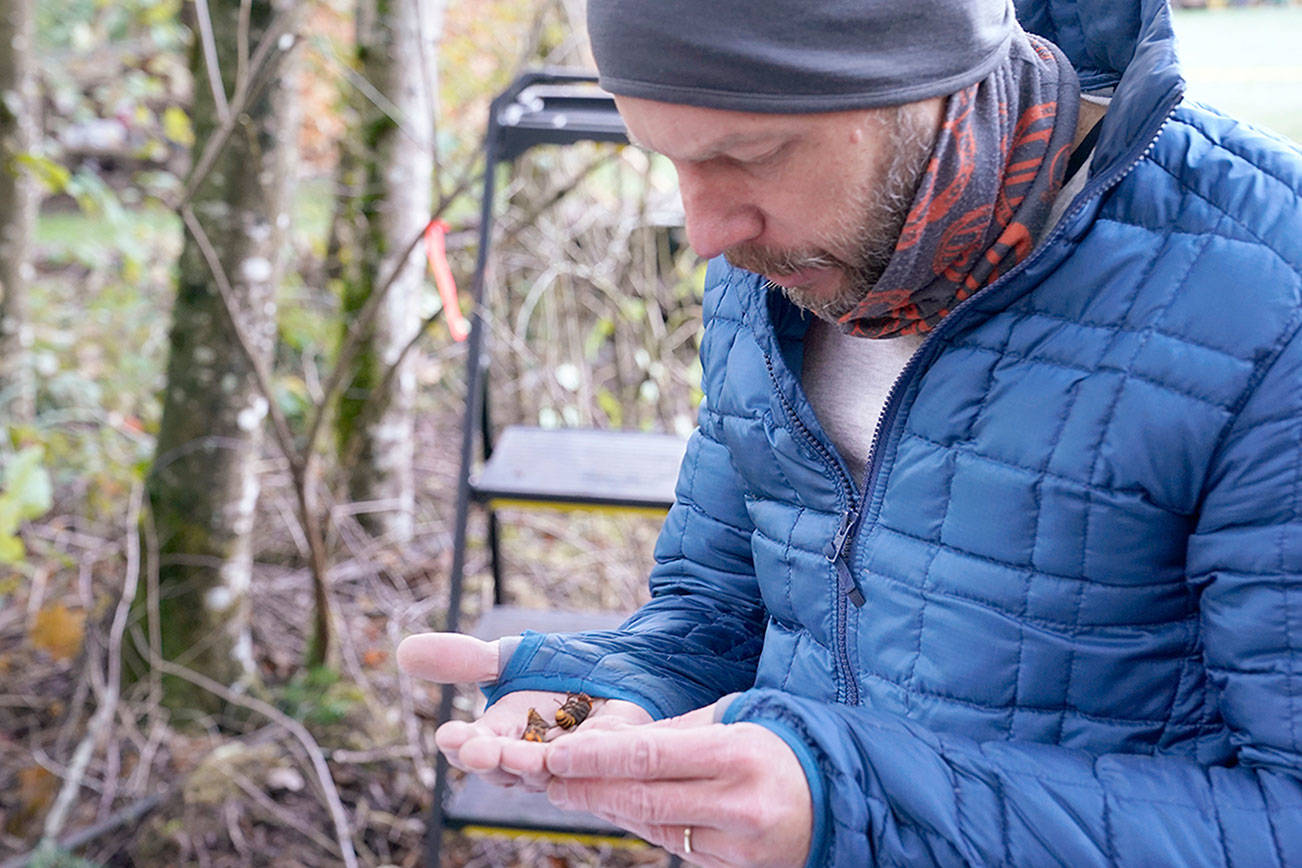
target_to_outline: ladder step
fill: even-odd
[[[508,788],[496,786],[472,775],[451,791],[445,804],[445,823],[450,828],[463,828],[468,826],[545,831],[607,837],[627,837],[627,832],[590,814],[561,810],[550,803],[544,793],[531,792],[518,787]]]
[[[674,487],[686,447],[686,439],[673,435],[631,431],[584,429],[546,429],[511,425],[504,430],[489,459],[472,484],[476,499],[517,501],[554,505],[598,505],[611,507],[667,509],[674,502]]]
[[[508,636],[518,635],[527,630],[548,633],[568,633],[592,630],[616,630],[632,613],[588,612],[536,609],[503,605],[490,607],[477,621],[471,635],[486,641]]]
[[[626,837],[628,833],[587,813],[563,811],[553,806],[542,793],[534,793],[518,788],[502,788],[488,783],[477,777],[469,776],[463,781],[451,787],[445,805],[445,821],[449,828],[477,827],[556,832],[566,835],[585,835]],[[479,618],[471,634],[486,641],[531,630],[543,632],[570,632],[617,629],[628,614],[530,609],[516,606],[494,606]]]

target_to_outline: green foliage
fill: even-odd
[[[343,680],[338,671],[325,665],[309,669],[295,676],[284,688],[278,705],[285,713],[309,726],[326,727],[337,725],[347,720],[348,716],[364,702],[364,696],[357,686]]]
[[[40,0],[36,5],[37,63],[47,106],[43,125],[49,139],[61,143],[55,147],[43,146],[42,153],[66,153],[61,171],[39,155],[23,162],[52,192],[80,198],[97,194],[74,176],[83,172],[102,174],[132,203],[173,190],[183,166],[182,153],[192,141],[188,119],[180,106],[191,86],[185,60],[188,32],[179,19],[183,0]]]
[[[81,189],[99,204],[89,203],[93,212],[61,210],[42,214],[36,233],[37,279],[28,287],[33,332],[32,359],[38,379],[37,418],[22,434],[23,442],[41,445],[62,508],[91,521],[105,519],[117,522],[131,485],[140,478],[140,466],[150,456],[160,408],[156,399],[166,358],[167,317],[180,234],[176,216],[157,208],[125,208],[113,191],[90,180]]]
[[[162,116],[162,130],[168,140],[184,147],[192,147],[195,143],[195,134],[189,115],[178,106],[173,105],[166,108]]]
[[[3,472],[0,476],[0,564],[17,565],[23,558],[26,552],[17,532],[22,523],[40,517],[52,507],[52,488],[49,474],[43,463],[45,450],[38,445],[23,448],[14,453],[6,454],[0,453],[0,461],[3,465]]]
[[[35,153],[18,154],[14,159],[19,169],[32,175],[48,193],[56,194],[65,192],[72,177],[71,172],[64,166],[43,155]]]
[[[36,4],[38,43],[44,51],[84,51],[109,42],[119,43],[135,39],[145,38],[164,48],[180,48],[185,33],[178,23],[182,0],[57,0],[42,0]]]
[[[30,858],[27,864],[28,868],[96,868],[96,863],[83,859],[68,851],[51,844],[46,844],[39,848]]]

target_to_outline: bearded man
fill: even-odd
[[[670,157],[678,170],[691,245],[712,261],[706,276],[702,407],[650,577],[653,600],[616,632],[518,637],[496,646],[438,633],[408,639],[399,652],[405,668],[439,680],[485,681],[492,706],[476,723],[445,723],[436,738],[456,766],[547,791],[556,804],[590,810],[702,865],[1302,865],[1302,158],[1286,144],[1183,99],[1163,0],[1019,0],[1016,12],[1007,0],[661,0],[589,0],[589,25],[598,67],[635,140]],[[583,731],[542,746],[517,740],[523,709],[578,690],[605,699]]]

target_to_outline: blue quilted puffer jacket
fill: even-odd
[[[1024,26],[1057,42],[1076,63],[1086,89],[1116,86],[1085,188],[1033,256],[940,322],[893,386],[864,479],[853,479],[801,392],[802,338],[809,320],[755,276],[716,260],[707,271],[703,360],[705,398],[656,555],[651,601],[618,632],[526,636],[489,696],[524,688],[572,689],[635,701],[659,717],[681,713],[740,690],[724,720],[757,722],[780,735],[803,763],[815,807],[812,865],[1302,865],[1302,229],[1302,158],[1287,145],[1205,108],[1184,103],[1166,6],[1153,0],[1026,1],[1018,7]]]

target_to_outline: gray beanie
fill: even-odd
[[[772,113],[810,113],[894,105],[950,94],[984,78],[1002,59],[1017,24],[1011,0],[678,0],[588,0],[588,27],[602,87],[615,94],[711,108]]]

